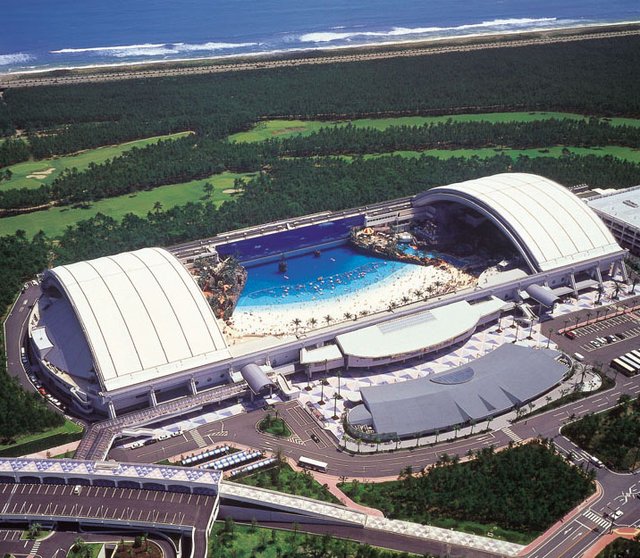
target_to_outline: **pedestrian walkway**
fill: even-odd
[[[608,529],[611,525],[611,521],[603,517],[592,510],[588,509],[584,512],[583,517],[587,519],[599,527]]]
[[[621,528],[613,530],[614,532],[603,536],[597,540],[593,546],[592,546],[584,553],[582,558],[596,558],[604,548],[618,538],[624,538],[632,540],[640,533],[640,530],[635,528]]]
[[[515,557],[525,548],[520,545],[486,537],[425,525],[381,517],[350,509],[340,505],[327,503],[299,496],[285,494],[265,489],[240,485],[232,482],[222,481],[220,487],[220,497],[255,505],[272,507],[287,512],[292,512],[320,519],[338,521],[370,529],[413,537],[420,539],[438,541],[447,544],[463,546],[469,548],[503,556]]]
[[[41,540],[36,540],[33,545],[28,555],[28,558],[34,558],[38,555],[38,551],[41,544]]]
[[[195,429],[190,431],[190,433],[193,439],[196,443],[198,447],[199,448],[203,448],[207,446],[208,445],[197,429]]]
[[[510,439],[517,443],[521,442],[523,440],[519,436],[512,431],[510,427],[506,427],[502,429],[502,432],[506,434]]]

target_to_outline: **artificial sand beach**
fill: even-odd
[[[292,335],[384,311],[389,311],[391,305],[398,307],[429,297],[433,298],[449,292],[474,287],[477,282],[477,278],[450,265],[438,266],[409,265],[389,275],[386,279],[346,294],[335,294],[331,291],[318,294],[315,299],[307,302],[283,303],[274,299],[273,305],[249,306],[241,306],[236,309],[225,331],[231,343],[241,342],[244,337]]]

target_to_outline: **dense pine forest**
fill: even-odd
[[[58,238],[14,236],[0,238],[0,302],[6,309],[23,281],[49,266],[151,245],[166,245],[265,221],[329,209],[337,210],[415,193],[431,187],[500,172],[534,172],[568,185],[586,182],[592,186],[621,187],[640,183],[640,165],[608,156],[566,154],[561,157],[512,158],[497,152],[493,158],[463,157],[444,160],[428,156],[410,158],[392,155],[369,159],[367,155],[433,148],[587,146],[638,146],[640,128],[608,123],[606,117],[640,118],[640,39],[629,37],[417,57],[207,75],[4,90],[0,102],[0,217],[54,204],[74,206],[230,171],[259,173],[242,188],[242,193],[218,207],[205,199],[164,210],[160,206],[145,216],[128,215],[119,222],[103,214],[74,224]],[[595,117],[584,121],[553,120],[531,123],[458,123],[392,128],[382,131],[341,126],[306,136],[248,144],[230,143],[228,135],[251,128],[258,121],[275,117],[329,120],[384,116],[489,113],[499,111],[566,111]],[[12,188],[10,165],[177,131],[193,131],[192,135],[135,149],[81,171],[71,168],[50,182],[35,188]],[[13,396],[14,389],[2,386],[0,393],[0,423],[21,431],[44,426],[36,420],[14,420],[33,413],[37,401]],[[9,382],[4,370],[0,370],[0,382]],[[36,211],[28,214],[37,220],[42,212]]]

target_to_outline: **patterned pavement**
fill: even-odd
[[[360,400],[360,388],[399,382],[422,377],[458,366],[482,356],[503,344],[513,342],[517,339],[518,344],[534,347],[556,347],[543,333],[548,333],[544,323],[537,323],[531,328],[516,325],[512,316],[506,314],[501,321],[501,329],[494,323],[480,328],[466,341],[427,356],[424,360],[402,364],[386,365],[373,370],[355,370],[343,371],[339,377],[332,371],[326,379],[326,385],[322,386],[324,374],[318,373],[308,382],[305,374],[298,374],[289,378],[300,391],[300,401],[304,406],[313,408],[322,418],[323,426],[341,440],[344,434],[341,421],[333,416],[341,417],[347,407]],[[177,422],[162,429],[167,431],[188,430],[242,413],[251,411],[262,403],[252,405],[234,403],[215,410]],[[583,309],[594,308],[598,293],[593,289],[580,295],[578,300],[571,298],[555,307],[553,318]],[[606,304],[611,302],[610,296],[614,290],[613,280],[605,283],[606,288],[601,303]],[[269,402],[282,401],[276,394]],[[621,301],[631,295],[620,293]],[[640,292],[640,284],[636,289],[636,293]],[[341,398],[333,398],[339,393]]]

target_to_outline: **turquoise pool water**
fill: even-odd
[[[279,261],[247,266],[248,279],[238,304],[239,309],[258,306],[271,306],[281,304],[299,303],[345,295],[381,281],[412,264],[388,260],[364,254],[353,249],[347,243],[322,250],[319,256],[315,256],[313,251],[292,257],[287,258],[287,271],[283,273],[279,272]]]

